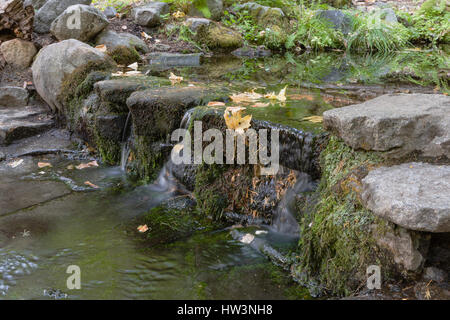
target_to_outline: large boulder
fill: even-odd
[[[32,5],[35,10],[39,10],[48,0],[25,0],[24,3],[24,7]]]
[[[158,26],[161,22],[161,15],[168,14],[170,9],[168,4],[164,2],[151,2],[144,5],[137,7],[132,10],[131,15],[134,20],[136,24],[146,27],[153,27]]]
[[[0,52],[3,56],[6,62],[16,67],[22,68],[26,68],[30,66],[33,59],[37,52],[37,50],[33,43],[31,42],[19,39],[14,39],[2,43],[0,46]]]
[[[387,94],[361,104],[326,111],[323,115],[325,129],[331,131],[344,140],[344,142],[353,148],[376,151],[387,151],[386,156],[397,158],[417,153],[425,157],[445,157],[450,158],[450,97],[436,94]]]
[[[238,31],[226,27],[221,24],[207,19],[201,18],[190,18],[186,20],[185,25],[192,30],[195,34],[196,41],[205,45],[211,49],[223,49],[230,50],[238,48],[243,45],[243,39],[241,35]]]
[[[339,10],[317,10],[315,17],[319,18],[325,21],[333,28],[340,31],[346,36],[351,30],[352,26],[352,19],[347,15],[343,12]]]
[[[434,165],[423,163],[406,163],[390,167],[382,167],[371,171],[362,181],[363,189],[361,197],[364,205],[376,215],[386,219],[400,226],[410,230],[432,232],[450,232],[450,165]]]
[[[109,22],[105,15],[97,8],[86,5],[78,4],[69,7],[52,22],[51,27],[51,32],[58,40],[75,39],[86,42],[92,39],[106,27],[108,26]],[[74,14],[79,17],[79,21],[73,21]]]
[[[139,53],[146,53],[150,50],[147,45],[143,40],[136,36],[129,33],[118,33],[114,31],[110,30],[104,30],[96,37],[95,42],[98,45],[106,45],[108,52],[111,52],[118,47],[122,47],[124,46],[131,49],[132,48],[136,49]]]
[[[191,16],[203,17],[212,19],[218,21],[222,18],[223,12],[223,1],[221,0],[206,0],[205,7],[208,10],[201,10],[194,5],[192,5],[190,9],[188,14]],[[205,14],[205,12],[207,12],[210,14]]]
[[[48,0],[38,11],[35,16],[34,25],[34,31],[38,33],[46,33],[50,32],[50,27],[53,21],[70,6],[77,4],[91,5],[92,0]]]
[[[49,105],[53,111],[62,110],[62,104],[58,99],[64,78],[72,73],[76,68],[86,64],[91,61],[102,61],[112,63],[110,58],[105,54],[94,48],[86,44],[74,39],[69,39],[44,47],[38,54],[32,66],[33,78],[34,84],[38,93]]]

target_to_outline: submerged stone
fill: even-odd
[[[379,168],[371,171],[366,178],[362,180],[363,187],[362,200],[365,206],[375,214],[407,229],[420,231],[435,232],[450,232],[450,166],[442,165],[434,165],[422,163],[407,163],[400,165]]]
[[[165,67],[192,66],[190,67],[200,66],[202,54],[200,53],[187,54],[171,53],[152,53],[147,56],[150,65],[154,66]]]

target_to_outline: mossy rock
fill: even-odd
[[[109,54],[115,62],[121,65],[127,66],[135,62],[141,62],[142,60],[141,56],[139,54],[134,47],[120,46],[117,47],[113,49]]]
[[[218,23],[212,22],[207,26],[203,26],[199,28],[195,37],[197,42],[205,45],[211,49],[219,49],[230,50],[238,48],[242,46],[244,42],[241,34],[237,31],[226,27]]]
[[[375,225],[379,230],[385,223],[381,219],[375,218],[373,214],[362,206],[359,200],[360,180],[372,169],[380,165],[383,161],[382,156],[377,153],[353,150],[335,137],[332,137],[321,155],[321,164],[323,173],[320,185],[316,193],[312,198],[318,199],[315,207],[306,201],[308,208],[304,207],[300,223],[301,231],[301,237],[298,250],[299,262],[295,269],[295,273],[306,275],[307,281],[317,281],[324,291],[336,295],[348,295],[361,286],[366,279],[366,268],[370,265],[380,265],[384,281],[391,278],[396,272],[397,268],[388,252],[378,247],[372,229]]]

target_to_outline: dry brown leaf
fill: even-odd
[[[177,83],[181,83],[183,81],[183,77],[179,76],[177,76],[171,72],[169,77],[169,81],[170,80],[172,85],[175,85]]]
[[[89,181],[85,181],[84,184],[93,188],[97,189],[100,187],[94,184]]]
[[[153,38],[145,32],[141,32],[141,36],[146,40],[149,40]]]
[[[82,163],[75,167],[79,170],[91,167],[98,167],[98,164],[96,160],[95,160],[93,161],[92,161],[88,163]]]
[[[314,99],[315,98],[311,95],[305,94],[294,94],[287,96],[292,100],[306,100],[313,101]]]
[[[231,95],[230,98],[231,98],[233,102],[238,103],[246,102],[251,103],[256,101],[262,98],[263,97],[262,95],[257,93],[253,90],[250,92],[248,92]]]
[[[98,45],[94,48],[104,53],[107,52],[107,48],[106,45],[102,44],[100,45]]]
[[[177,19],[183,18],[185,17],[185,13],[181,11],[177,11],[173,13],[172,16]]]
[[[50,167],[51,167],[53,166],[49,163],[45,162],[38,162],[38,164],[37,164],[39,168]]]
[[[259,108],[264,108],[269,106],[271,104],[269,103],[254,103],[256,104],[252,105],[252,107]]]
[[[135,70],[133,71],[137,71],[138,67],[138,63],[136,62],[133,63],[127,66],[129,68]]]

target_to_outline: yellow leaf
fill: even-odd
[[[262,95],[257,93],[252,90],[251,92],[247,92],[238,94],[235,94],[229,97],[231,98],[233,102],[238,103],[244,102],[248,102],[250,103],[260,99],[263,97]]]
[[[38,167],[41,168],[47,167],[51,167],[53,166],[49,163],[45,162],[38,162]]]
[[[255,103],[255,104],[251,106],[257,108],[262,108],[267,107],[271,104],[269,103]]]
[[[277,96],[275,93],[275,92],[270,93],[265,95],[264,97],[271,100],[277,100],[281,102],[285,102],[286,100],[286,92],[287,86],[282,89],[281,90]]]
[[[84,184],[89,186],[95,189],[97,189],[100,187],[94,184],[89,181],[85,181]]]
[[[179,76],[177,76],[171,72],[169,78],[170,82],[171,80],[172,85],[176,85],[174,84],[179,83],[183,81],[183,77]]]
[[[141,32],[141,36],[146,40],[149,40],[153,38],[150,36],[145,32]]]
[[[177,11],[172,14],[172,15],[174,18],[179,19],[185,17],[185,13],[181,11]]]
[[[228,128],[229,129],[235,130],[240,133],[243,133],[245,129],[249,129],[251,125],[252,115],[248,115],[244,117],[242,117],[242,111],[246,109],[247,108],[239,107],[229,107],[225,110],[224,117],[225,121]]]
[[[321,116],[309,116],[311,117],[306,117],[302,119],[308,121],[315,123],[322,123],[323,121],[323,117]]]

